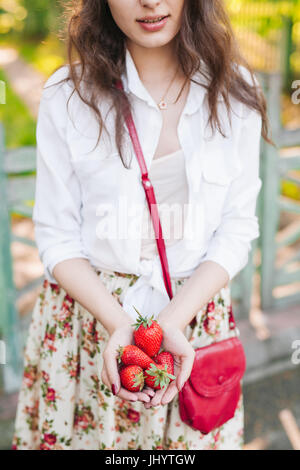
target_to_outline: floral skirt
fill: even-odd
[[[27,450],[97,450],[160,449],[221,450],[230,449],[241,450],[243,445],[243,401],[242,394],[233,418],[220,427],[205,435],[183,423],[180,418],[178,404],[178,394],[170,404],[146,409],[142,402],[130,402],[114,396],[101,380],[103,358],[102,354],[108,340],[108,333],[99,321],[76,301],[70,297],[62,287],[45,280],[35,305],[24,354],[24,374],[19,396],[13,441],[13,449]],[[232,332],[229,328],[229,314],[232,307],[229,284],[223,288],[199,311],[194,319],[185,329],[185,335],[195,349],[232,336]],[[122,299],[128,287],[138,280],[138,275],[120,273],[113,271],[96,271],[109,292],[122,304]],[[188,278],[171,278],[174,296]]]

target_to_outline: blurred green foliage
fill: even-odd
[[[15,148],[26,145],[35,145],[36,143],[35,130],[36,122],[30,114],[26,106],[16,95],[11,88],[3,72],[0,69],[0,80],[3,80],[6,84],[6,104],[0,106],[0,121],[3,123],[5,131],[5,144],[7,148]]]
[[[48,36],[45,40],[42,41],[37,45],[33,40],[25,42],[19,46],[19,51],[25,60],[33,65],[38,71],[42,73],[47,77],[58,67],[64,64],[66,60],[66,52],[63,43],[53,34]]]
[[[300,188],[298,184],[290,182],[290,181],[283,180],[281,183],[281,194],[292,199],[300,201]],[[300,176],[300,171],[294,172],[298,175],[298,179]]]
[[[62,8],[59,2],[51,0],[52,1],[44,0],[22,0],[23,6],[27,10],[28,14],[25,21],[23,33],[25,37],[46,38],[50,31],[54,31],[60,27],[60,17],[62,12]]]
[[[240,41],[241,47],[251,64],[257,69],[268,71],[278,70],[284,68],[290,68],[289,72],[295,75],[300,72],[300,0],[225,0],[230,14],[232,23]]]
[[[47,77],[58,67],[66,62],[66,52],[64,44],[55,34],[51,34],[45,39],[38,42],[32,39],[20,42],[17,38],[0,38],[0,46],[15,47],[18,51],[20,55],[38,71]]]
[[[58,30],[61,25],[62,17],[61,19],[62,9],[61,2],[57,0],[0,0],[0,34],[11,34],[17,36],[21,34],[23,38],[28,38],[43,39],[52,31]]]

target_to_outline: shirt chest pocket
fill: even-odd
[[[233,181],[240,174],[240,166],[238,162],[226,165],[224,156],[215,155],[214,158],[208,158],[203,162],[201,184],[207,223],[208,223],[210,229],[215,230],[219,225],[222,219],[222,213],[230,187]]]
[[[92,207],[100,201],[104,202],[108,202],[116,196],[121,182],[121,164],[119,154],[112,154],[99,158],[86,156],[73,162],[73,167],[78,179],[80,183],[83,203],[89,203]]]
[[[105,213],[106,217],[110,215],[115,218],[117,210],[122,210],[122,204],[127,204],[131,199],[137,189],[137,180],[136,173],[131,169],[126,169],[123,165],[119,153],[115,152],[102,158],[85,157],[73,162],[74,170],[80,183],[82,201],[84,213],[89,214],[91,217]]]

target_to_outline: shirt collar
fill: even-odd
[[[125,92],[129,93],[131,92],[141,99],[147,102],[151,106],[158,110],[159,108],[145,87],[139,76],[138,72],[129,49],[126,46],[125,51],[125,71],[122,75],[122,79]],[[183,112],[186,114],[192,114],[198,110],[201,106],[207,90],[202,86],[191,81],[190,85],[190,89],[185,107]],[[205,83],[205,79],[198,70],[194,74],[192,78],[199,83]],[[205,65],[201,59],[201,64]]]

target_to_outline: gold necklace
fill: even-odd
[[[167,108],[168,106],[165,100],[165,96],[166,96],[169,90],[177,75],[178,70],[179,66],[177,66],[177,68],[175,72],[175,74],[168,87],[166,91],[158,104],[158,107],[162,110],[168,109]]]

